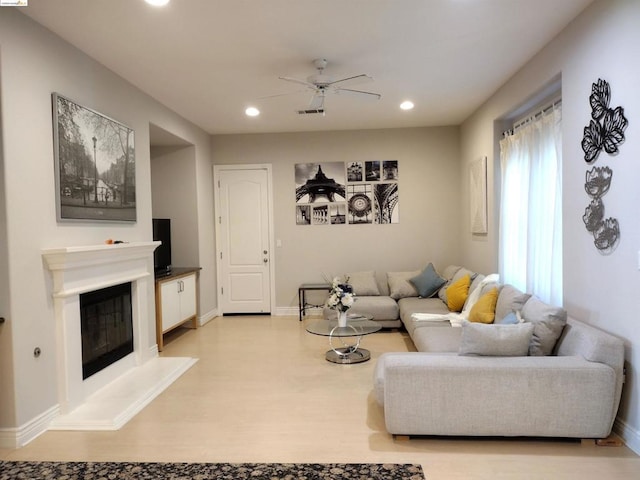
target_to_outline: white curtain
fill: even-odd
[[[502,281],[513,285],[521,290],[534,294],[544,301],[557,306],[562,305],[562,196],[561,107],[557,106],[539,118],[531,121],[500,141],[500,152],[502,179],[499,244],[499,268]]]

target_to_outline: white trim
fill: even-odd
[[[149,347],[149,353],[148,358],[151,359],[155,358],[159,356],[159,352],[157,343]]]
[[[119,278],[113,278],[106,281],[100,281],[92,283],[88,282],[82,286],[53,293],[53,299],[61,298],[72,297],[85,293],[100,290],[114,285],[118,285],[131,282],[132,283],[138,280],[151,276],[151,273],[142,273],[137,275],[127,276],[123,276]]]
[[[273,182],[272,164],[240,164],[238,165],[213,165],[213,171],[214,193],[214,207],[216,214],[215,218],[219,218],[220,207],[219,188],[218,179],[221,171],[246,170],[266,170],[267,175],[268,219],[269,239],[268,237],[270,255],[269,259],[270,303],[271,315],[276,309],[275,280],[275,248]],[[219,221],[214,219],[215,228],[216,264],[216,273],[217,287],[216,296],[218,308],[222,305],[221,290],[222,284],[222,269],[220,260],[221,244]],[[223,311],[217,312],[222,315]]]
[[[613,430],[616,434],[622,438],[628,448],[635,452],[636,454],[640,455],[640,432],[636,430],[629,425],[623,420],[619,418],[615,419]]]
[[[0,429],[0,448],[5,448],[16,449],[24,446],[36,438],[43,433],[47,431],[49,425],[53,419],[59,415],[59,406],[55,405],[36,417],[30,420],[22,426],[15,428],[6,428]]]
[[[154,336],[149,335],[152,301],[150,295],[153,288],[153,252],[161,242],[136,242],[112,245],[105,244],[43,249],[42,255],[53,279],[51,293],[54,303],[56,330],[57,375],[58,404],[61,414],[67,414],[83,403],[89,396],[133,368],[141,365],[158,354]],[[80,294],[131,281],[131,293],[134,349],[133,353],[84,380],[82,374],[80,320]]]
[[[109,386],[98,391],[86,399],[82,405],[67,414],[60,415],[50,422],[49,430],[86,430],[105,431],[118,430],[196,363],[198,359],[187,357],[157,357],[141,366],[136,367],[114,381]]]
[[[198,325],[201,326],[205,325],[218,316],[218,309],[216,308],[212,310],[211,310],[205,314],[199,316],[198,321]]]
[[[295,316],[297,319],[299,315],[299,307],[285,306],[287,307],[277,307],[272,315],[275,316]],[[306,311],[305,317],[323,317],[323,308],[312,307],[314,308],[307,308]]]

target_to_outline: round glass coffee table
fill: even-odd
[[[308,332],[317,335],[329,337],[329,342],[331,350],[327,351],[325,357],[327,361],[340,364],[351,364],[364,362],[370,359],[370,351],[366,349],[360,348],[360,343],[363,336],[378,332],[382,327],[376,322],[372,322],[372,315],[354,314],[348,314],[347,327],[339,327],[336,320],[320,320],[308,323],[305,327]],[[349,344],[344,340],[348,338],[356,338],[355,343]],[[334,346],[335,339],[339,339],[341,346]]]

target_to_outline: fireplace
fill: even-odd
[[[134,352],[133,343],[133,330],[131,296],[131,283],[129,282],[86,293],[80,295],[80,309],[82,356],[82,366],[83,380],[87,378]]]
[[[137,242],[128,244],[69,247],[43,250],[43,254],[47,267],[52,273],[52,293],[57,335],[57,382],[60,413],[66,414],[83,404],[89,396],[132,370],[145,364],[158,355],[155,339],[153,253],[159,242]],[[82,339],[83,323],[81,319],[82,304],[97,292],[117,288],[124,284],[128,285],[128,300],[130,311],[120,314],[111,313],[109,318],[130,319],[131,325],[126,333],[118,329],[109,332],[108,336],[129,337],[128,341],[115,343],[130,343],[127,347],[128,352],[118,359],[111,358],[112,363],[103,369],[103,345],[107,331],[107,325],[97,326],[98,333],[94,332],[90,340]],[[88,342],[98,348],[96,367],[83,365],[87,356],[84,347]],[[118,302],[106,299],[106,305]],[[123,354],[117,347],[115,356]]]

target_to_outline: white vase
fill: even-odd
[[[346,327],[347,325],[347,312],[345,311],[338,311],[338,326],[341,327]]]

